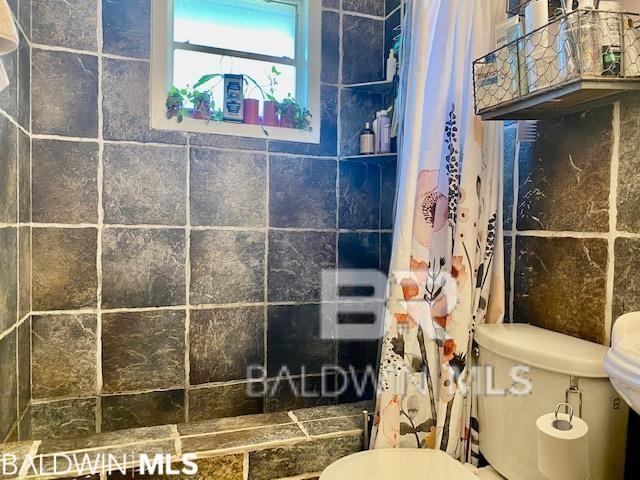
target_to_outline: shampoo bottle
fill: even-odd
[[[374,132],[371,128],[369,122],[366,122],[365,127],[362,131],[360,135],[360,154],[364,155],[371,154],[375,154],[375,136]]]
[[[393,81],[397,71],[397,61],[394,50],[390,48],[389,56],[387,61],[386,78],[387,81]]]
[[[390,153],[391,149],[391,120],[389,116],[387,110],[383,110],[378,112],[378,116],[377,121],[378,121],[377,128],[378,135],[377,139],[378,153]]]

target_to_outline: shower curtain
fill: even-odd
[[[503,246],[501,201],[502,157],[502,123],[482,122],[473,112],[472,60],[495,49],[494,26],[505,17],[505,0],[409,0],[403,32],[404,42],[401,71],[400,132],[399,174],[392,258],[372,442],[372,448],[438,448],[463,461],[471,461],[477,451],[477,421],[474,417],[473,377],[471,356],[475,326],[487,322],[502,322],[504,312]]]

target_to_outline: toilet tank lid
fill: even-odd
[[[608,378],[603,363],[608,347],[526,324],[485,324],[477,327],[475,338],[478,344],[483,348],[502,356],[530,366],[548,371],[581,377],[600,378]]]

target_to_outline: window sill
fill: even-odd
[[[154,118],[151,122],[151,128],[159,130],[164,130],[213,134],[218,135],[237,136],[272,140],[319,144],[320,142],[320,132],[317,130],[309,131],[290,128],[272,127],[263,127],[259,125],[255,125],[231,122],[208,121],[185,117],[182,122],[178,122],[176,118],[169,119],[165,118]]]

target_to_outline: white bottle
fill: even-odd
[[[383,110],[378,113],[377,123],[378,133],[378,139],[377,141],[378,153],[390,153],[391,149],[391,120],[389,116],[387,110]]]
[[[397,71],[397,61],[394,50],[390,48],[389,56],[387,60],[386,77],[386,81],[393,81]]]

